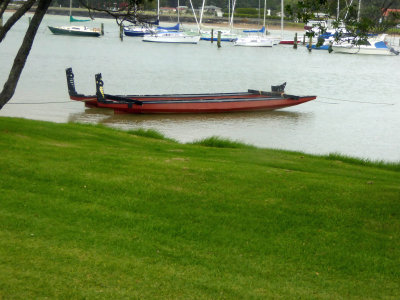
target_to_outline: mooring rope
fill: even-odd
[[[318,100],[319,103],[330,104],[339,104],[337,103],[331,102],[327,102]]]
[[[36,105],[45,104],[52,104],[69,103],[76,103],[72,101],[62,101],[60,102],[31,102],[29,103],[23,102],[7,103],[7,105],[11,105],[15,104],[20,105],[18,104],[28,105],[32,104]]]
[[[329,97],[322,96],[318,96],[318,98],[329,99],[327,100],[341,101],[346,102],[363,103],[367,104],[384,105],[395,105],[395,103],[383,103],[385,102],[380,103],[376,102],[360,101],[355,100],[341,99]]]

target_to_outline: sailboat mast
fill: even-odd
[[[204,12],[205,0],[203,0],[202,5],[200,17],[199,23],[201,26],[202,22],[203,14]]]
[[[230,25],[231,29],[233,28],[233,24],[234,10],[235,8],[236,0],[233,0],[232,9],[231,18]]]
[[[70,0],[70,6],[69,15],[71,19],[72,13],[72,0]]]
[[[349,9],[353,2],[353,0],[350,1],[350,4],[347,5],[347,9],[346,13],[344,17],[344,19],[346,19],[349,12]]]
[[[283,39],[283,31],[284,15],[284,4],[283,0],[281,0],[281,39]]]
[[[179,5],[179,0],[177,2],[177,15],[178,21],[177,19],[178,23],[179,25],[180,23],[179,15],[180,17],[179,10],[180,12]]]
[[[228,20],[230,25],[230,19],[231,13],[230,15],[231,8],[231,4],[230,6],[231,0],[228,0]]]
[[[340,5],[340,0],[338,0],[337,5],[337,22],[339,19]]]
[[[263,19],[264,17],[263,21],[263,25],[265,29],[266,23],[266,0],[264,0],[264,14]],[[265,31],[266,33],[266,30]]]
[[[197,22],[197,17],[195,12],[194,9],[192,2],[192,0],[188,0],[190,1],[190,3],[194,17],[198,28],[198,32],[200,33],[200,25],[198,21]]]
[[[157,3],[157,20],[159,20],[160,10],[160,0],[158,0]]]

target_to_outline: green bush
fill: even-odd
[[[255,148],[254,146],[248,145],[241,142],[228,140],[230,139],[214,136],[200,140],[197,140],[189,144],[191,144],[200,145],[208,147],[227,148]]]
[[[133,135],[145,137],[162,140],[174,141],[175,140],[166,137],[161,133],[153,129],[148,129],[138,128],[140,129],[129,130],[128,133]]]

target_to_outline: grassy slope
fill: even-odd
[[[146,138],[107,128],[75,124],[57,124],[0,117],[0,298],[29,299],[41,297],[62,298],[240,299],[251,298],[357,299],[400,298],[400,168],[370,165],[366,166],[296,153],[250,148],[214,148]]]

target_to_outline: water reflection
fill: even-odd
[[[86,108],[84,112],[70,114],[67,122],[100,123],[114,127],[119,127],[122,129],[129,129],[139,127],[143,125],[172,122],[176,123],[199,122],[225,124],[241,122],[279,121],[289,121],[294,123],[303,120],[311,118],[313,114],[309,113],[289,111],[281,111],[277,110],[273,111],[241,112],[218,113],[196,114],[114,114],[113,110],[97,108]]]
[[[113,115],[113,111],[111,110],[107,110],[96,108],[92,108],[88,109],[84,109],[86,110],[83,112],[75,113],[71,113],[68,118],[68,122],[75,122],[93,124],[101,123],[105,120],[109,118]]]

